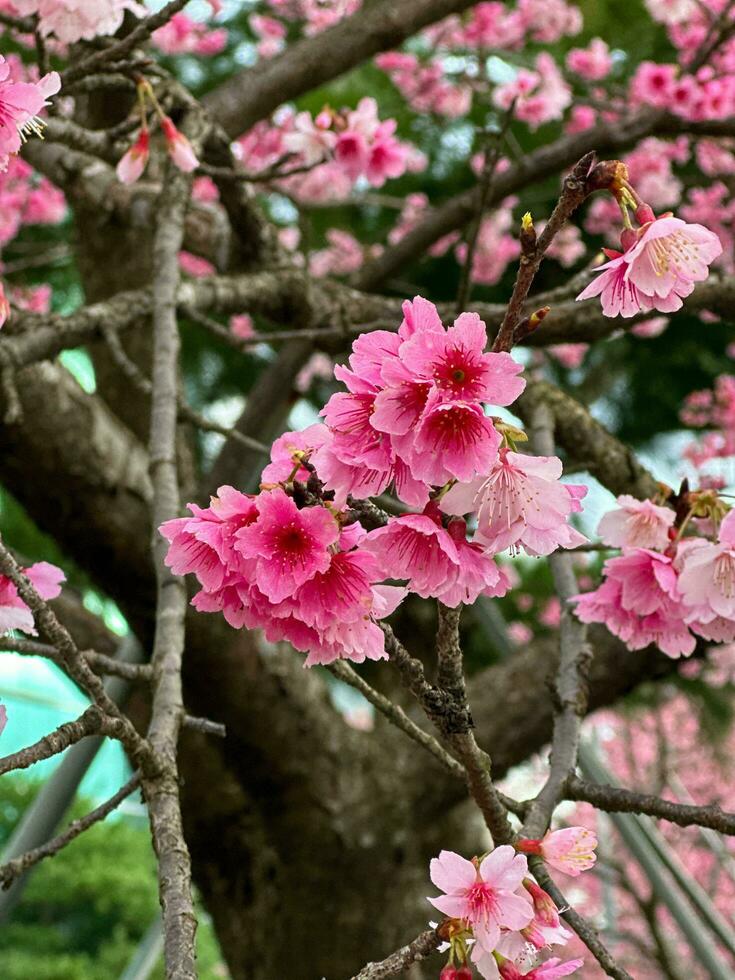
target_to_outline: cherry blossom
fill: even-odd
[[[479,947],[491,954],[499,941],[502,929],[521,929],[533,919],[533,908],[525,896],[517,893],[527,872],[526,858],[516,853],[510,845],[500,845],[481,861],[474,863],[453,852],[444,850],[430,862],[430,875],[433,884],[446,894],[428,900],[438,909],[446,915],[466,921],[472,928]]]
[[[142,129],[135,141],[119,161],[116,168],[117,177],[123,184],[131,184],[138,180],[147,166],[149,155],[150,138],[148,129]]]
[[[0,575],[0,635],[12,630],[20,630],[31,635],[36,635],[33,614],[20,596],[14,583],[7,576]],[[56,598],[61,593],[61,584],[65,579],[65,575],[58,567],[46,562],[38,562],[22,570],[42,599]]]
[[[695,540],[685,552],[681,564],[678,585],[684,604],[693,609],[694,618],[701,622],[710,622],[717,617],[735,622],[735,511],[731,511],[721,523],[717,544],[700,539]]]
[[[523,853],[539,854],[550,866],[575,878],[582,872],[592,867],[596,860],[595,851],[598,842],[595,833],[583,827],[569,827],[560,830],[548,831],[540,841],[521,840],[517,846]]]
[[[665,653],[672,657],[692,654],[696,642],[685,621],[687,612],[678,585],[678,576],[670,558],[649,549],[635,548],[623,555],[608,560],[603,567],[604,579],[598,589],[574,597],[577,617],[583,622],[602,622],[632,650],[642,649],[653,642]]]
[[[617,498],[618,508],[605,514],[599,523],[597,531],[604,543],[618,548],[646,548],[663,551],[669,545],[669,531],[675,521],[675,514],[672,509],[654,504],[649,500],[639,501],[629,495],[622,495]]]
[[[2,282],[0,280],[0,327],[1,329],[10,315],[10,305],[6,296]]]
[[[329,567],[330,561],[328,546],[335,543],[338,537],[338,527],[332,515],[323,507],[310,507],[299,510],[282,489],[277,488],[256,498],[257,520],[237,531],[237,550],[246,558],[256,559],[255,584],[273,602],[281,601],[298,587]]]
[[[56,72],[49,72],[37,82],[14,80],[9,62],[0,54],[0,171],[6,169],[9,155],[18,153],[22,144],[30,133],[39,133],[43,125],[38,116],[50,97],[58,92],[61,86],[60,75]]]
[[[23,16],[39,14],[39,30],[44,37],[53,34],[62,43],[71,44],[81,40],[90,40],[98,36],[114,34],[122,24],[125,12],[129,11],[137,16],[144,16],[146,12],[144,5],[133,0],[13,0],[13,5],[19,14]]]
[[[447,514],[477,513],[478,527],[475,539],[494,553],[510,548],[522,548],[531,555],[547,555],[559,547],[573,547],[587,540],[584,536],[566,523],[568,516],[579,508],[575,494],[583,495],[587,489],[558,483],[562,471],[561,462],[555,457],[536,457],[515,453],[503,447],[497,461],[485,476],[479,476],[469,482],[456,484],[441,498],[440,507]]]
[[[198,168],[199,162],[189,141],[177,128],[171,119],[167,116],[163,116],[161,120],[161,126],[164,134],[169,155],[176,166],[184,172],[190,172]]]

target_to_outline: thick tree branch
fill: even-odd
[[[152,548],[157,584],[155,628],[152,658],[153,678],[152,716],[148,734],[151,744],[164,761],[164,770],[153,780],[145,780],[144,789],[158,864],[159,894],[163,912],[166,975],[169,980],[196,980],[195,941],[197,922],[192,899],[190,859],[183,832],[178,786],[177,743],[184,712],[181,667],[184,647],[187,595],[184,580],[172,574],[165,564],[167,545],[158,530],[161,523],[178,515],[180,504],[176,449],[178,407],[179,335],[176,310],[176,292],[179,279],[178,254],[182,244],[185,214],[192,180],[169,163],[160,203],[153,248],[153,358],[149,458],[152,487]]]
[[[404,40],[428,25],[472,6],[476,0],[404,0],[398,5],[391,0],[372,0],[363,4],[358,12],[327,30],[290,46],[282,55],[259,63],[255,68],[237,73],[204,98],[204,104],[232,138],[240,135],[283,103],[338,77],[377,53],[400,45]]]

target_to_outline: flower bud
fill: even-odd
[[[640,225],[644,225],[656,220],[656,217],[651,207],[647,203],[642,203],[635,209],[635,218]]]
[[[439,980],[457,980],[458,972],[452,964],[447,964],[442,970],[439,976]]]
[[[117,164],[116,171],[117,176],[121,183],[131,184],[139,179],[146,167],[149,157],[149,134],[147,129],[142,129],[136,140],[126,152]]]
[[[163,116],[161,120],[161,126],[166,140],[168,152],[174,164],[181,170],[186,173],[193,171],[198,167],[199,161],[195,154],[190,142],[176,127],[172,120],[167,116]]]
[[[529,878],[525,878],[523,883],[532,900],[536,917],[542,924],[554,927],[559,926],[560,921],[557,907],[550,895],[534,881]]]

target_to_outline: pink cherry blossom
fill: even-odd
[[[691,607],[696,619],[710,623],[716,616],[730,621],[735,620],[735,509],[726,516],[721,525],[717,544],[701,540],[685,551],[682,559],[678,585],[685,605]]]
[[[523,548],[531,555],[547,555],[559,547],[573,547],[587,540],[567,523],[568,516],[580,507],[571,487],[558,482],[562,472],[561,461],[555,457],[537,457],[515,453],[503,448],[487,476],[479,476],[469,482],[456,484],[441,498],[440,507],[445,513],[454,514],[476,513],[479,525],[474,539],[494,553],[510,548]],[[587,488],[575,486],[574,490],[583,496]]]
[[[210,592],[215,591],[224,585],[228,575],[229,566],[240,563],[239,553],[234,549],[236,532],[258,519],[258,511],[252,496],[243,494],[229,486],[222,486],[211,499],[210,506],[204,509],[195,504],[188,504],[191,516],[169,520],[160,526],[159,531],[171,543],[165,561],[175,575],[195,574],[201,585]]]
[[[116,171],[119,180],[125,184],[130,184],[138,180],[147,166],[149,155],[149,144],[150,140],[148,129],[143,129],[139,134],[136,140],[126,152],[117,164]]]
[[[433,485],[442,485],[452,479],[465,481],[470,480],[478,473],[486,472],[497,458],[501,438],[491,421],[477,404],[461,401],[446,402],[435,390],[429,397],[414,438],[409,463],[412,473],[420,480]]]
[[[525,388],[525,381],[517,376],[524,370],[508,353],[485,353],[487,337],[485,324],[476,313],[462,313],[446,332],[425,331],[418,334],[400,346],[399,356],[406,368],[417,380],[432,381],[438,390],[440,401],[480,401],[506,407],[515,401]]]
[[[257,520],[237,532],[237,550],[246,558],[256,558],[254,580],[259,589],[273,602],[281,601],[318,573],[326,571],[330,563],[329,547],[337,542],[340,530],[334,518],[326,508],[319,506],[309,507],[299,510],[293,500],[278,488],[256,497]]]
[[[540,841],[523,839],[518,842],[517,847],[524,853],[540,855],[550,866],[575,878],[582,872],[592,867],[596,861],[595,851],[598,841],[594,832],[583,827],[576,826],[554,831],[548,831]]]
[[[546,980],[551,980],[570,975],[584,965],[584,961],[580,959],[570,960],[563,963],[558,957],[553,957],[527,972],[521,973],[512,962],[507,960],[499,966],[500,977],[504,980]]]
[[[242,340],[249,339],[254,336],[255,332],[254,326],[252,318],[249,314],[237,314],[230,317],[229,325],[230,332],[237,338]]]
[[[601,38],[593,38],[586,49],[576,48],[569,51],[566,58],[566,64],[568,69],[588,81],[597,81],[607,76],[611,70],[613,62],[608,46]]]
[[[286,152],[297,154],[305,166],[312,166],[328,158],[334,149],[337,139],[336,135],[329,127],[331,120],[319,116],[314,121],[309,112],[298,112],[293,120],[293,129],[285,134],[283,138],[283,147]]]
[[[140,17],[146,14],[146,8],[135,0],[13,0],[13,5],[20,15],[39,14],[39,31],[44,37],[53,34],[62,43],[71,44],[81,40],[90,40],[98,36],[114,34],[121,25],[126,10]]]
[[[454,852],[444,850],[429,864],[432,883],[446,894],[429,900],[437,909],[450,917],[464,919],[472,928],[479,947],[491,953],[500,939],[501,929],[521,929],[533,919],[533,910],[524,889],[523,895],[517,893],[527,872],[526,858],[516,853],[510,845],[503,845],[496,848],[480,862],[469,861]]]
[[[604,315],[610,317],[621,316],[628,319],[643,310],[652,308],[650,298],[644,295],[627,276],[628,268],[624,255],[620,253],[613,253],[613,257],[606,263],[599,266],[594,270],[598,275],[576,298],[577,302],[600,295]],[[678,307],[674,304],[668,304],[673,307],[668,312]]]
[[[36,82],[15,81],[11,75],[11,67],[4,57],[0,54],[0,171],[7,167],[7,157],[11,154],[16,154],[29,134],[38,133],[43,125],[38,116],[44,106],[48,105],[48,99],[59,91],[61,84],[60,78],[57,72],[51,72]]]
[[[610,559],[603,566],[604,580],[596,590],[573,597],[576,607],[576,615],[583,622],[602,622],[632,650],[642,649],[653,642],[664,652],[671,657],[692,654],[696,642],[685,622],[687,608],[683,603],[678,586],[677,573],[670,558],[647,549],[633,549],[622,556]]]
[[[659,506],[648,500],[640,501],[629,495],[622,495],[617,498],[618,508],[605,514],[599,523],[597,531],[604,543],[618,548],[646,548],[664,551],[669,543],[669,530],[673,525],[676,513],[670,508]]]
[[[308,457],[330,437],[326,426],[319,422],[300,431],[288,431],[275,440],[271,448],[271,461],[262,472],[261,481],[264,485],[279,483],[292,479],[307,482],[311,473],[302,466],[296,469],[296,463],[305,456]]]
[[[187,173],[196,169],[199,165],[199,161],[190,142],[177,128],[173,122],[167,115],[161,119],[161,125],[165,138],[168,152],[174,164],[181,170]]]
[[[643,227],[636,243],[624,253],[624,259],[628,267],[625,278],[642,292],[659,300],[655,308],[664,311],[659,301],[689,295],[695,283],[707,279],[709,264],[722,253],[722,246],[716,235],[701,225],[688,223],[676,217],[661,217]]]
[[[0,734],[1,736],[7,723],[7,710],[4,704],[0,704]]]
[[[31,635],[36,635],[33,614],[20,596],[14,583],[7,576],[0,575],[0,635],[12,630],[20,630]],[[54,599],[61,593],[61,584],[66,578],[61,569],[47,562],[38,562],[22,570],[42,599]]]

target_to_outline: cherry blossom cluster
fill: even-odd
[[[33,616],[27,605],[19,596],[15,584],[4,575],[0,575],[0,636],[12,630],[20,630],[31,635],[36,635]],[[38,562],[22,570],[43,600],[57,598],[61,591],[61,584],[66,578],[61,569],[47,562]]]
[[[449,918],[439,925],[439,933],[448,940],[449,961],[440,974],[440,980],[469,980],[473,975],[470,963],[485,980],[519,980],[522,976],[540,980],[551,980],[574,973],[584,963],[580,959],[561,961],[554,957],[534,966],[539,953],[552,947],[565,945],[573,934],[561,924],[559,910],[550,896],[532,877],[525,854],[539,855],[551,867],[575,877],[594,865],[597,837],[584,827],[571,827],[548,833],[540,840],[520,839],[515,846],[505,845],[497,847],[484,857],[468,860],[451,851],[443,851],[430,864],[431,880],[444,894],[428,900]]]
[[[221,612],[233,627],[262,628],[268,641],[286,640],[309,655],[305,664],[327,663],[341,656],[358,661],[385,657],[384,636],[377,622],[392,612],[408,592],[452,606],[506,593],[511,581],[494,559],[502,551],[546,555],[561,547],[572,547],[587,540],[569,524],[587,488],[560,482],[561,464],[557,458],[523,455],[512,448],[524,433],[486,414],[486,405],[510,405],[524,389],[520,366],[508,353],[487,353],[486,327],[477,314],[464,313],[446,330],[434,305],[419,297],[404,304],[404,318],[397,332],[378,330],[363,334],[354,341],[348,366],[336,366],[334,375],[348,390],[333,394],[322,411],[325,421],[298,432],[287,432],[276,441],[256,496],[223,486],[206,510],[190,504],[191,516],[174,519],[160,529],[170,543],[167,561],[176,575],[195,574],[202,588],[192,602],[202,612]],[[401,505],[414,509],[394,517],[360,503],[392,489]],[[468,538],[468,515],[475,530]]]
[[[621,551],[620,555],[607,560],[603,567],[603,581],[596,590],[575,596],[576,616],[585,623],[603,623],[633,651],[654,644],[672,658],[694,653],[697,636],[709,641],[732,643],[735,639],[735,516],[713,491],[686,492],[675,508],[625,495],[618,498],[618,508],[602,517],[598,530],[603,543]]]
[[[731,375],[721,375],[716,380],[714,388],[693,392],[687,398],[680,414],[683,423],[690,426],[709,430],[685,449],[685,455],[698,470],[711,460],[727,458],[735,456],[735,378]]]
[[[190,54],[207,57],[217,55],[225,49],[228,39],[227,29],[223,27],[211,28],[201,21],[193,19],[183,12],[178,12],[171,17],[165,25],[153,32],[152,39],[157,48],[166,55]]]
[[[379,120],[376,99],[364,97],[355,109],[324,110],[314,118],[306,111],[296,113],[289,109],[279,111],[272,122],[262,121],[236,142],[237,153],[250,172],[257,173],[275,168],[284,174],[276,183],[303,201],[336,200],[347,198],[356,180],[363,178],[374,187],[380,187],[389,179],[401,176],[408,170],[415,171],[424,169],[427,161],[414,147],[396,137],[397,122],[393,119]]]
[[[281,26],[277,28],[271,26],[266,30],[275,31],[279,29],[283,32],[281,36],[285,36],[287,24],[300,25],[306,35],[313,35],[330,27],[359,10],[363,0],[265,0],[274,15],[267,19]],[[251,15],[250,24],[258,35],[263,37],[266,31],[257,29],[252,18],[260,15]],[[261,16],[260,21],[266,19]]]
[[[71,44],[81,40],[91,40],[97,37],[114,34],[122,24],[124,15],[128,11],[139,17],[145,15],[147,8],[136,0],[5,0],[0,6],[6,12],[20,16],[38,15],[39,31],[44,38],[50,35],[63,44]]]

